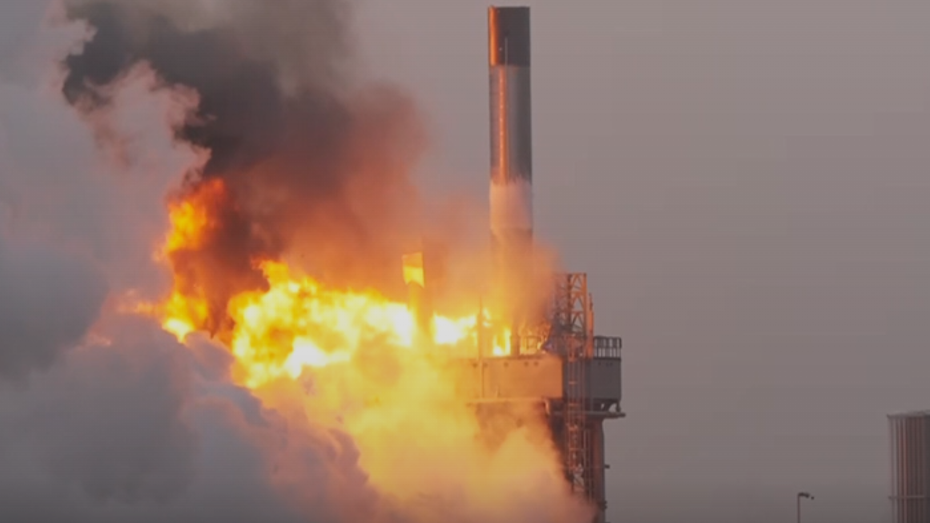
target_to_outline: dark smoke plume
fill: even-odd
[[[233,0],[219,3],[223,9],[210,13],[211,3],[132,0],[72,0],[66,3],[67,18],[88,24],[92,32],[82,50],[67,57],[63,94],[70,103],[88,116],[106,112],[121,81],[137,67],[150,67],[161,86],[192,88],[200,98],[195,112],[175,132],[177,139],[210,153],[206,165],[188,174],[179,198],[199,194],[219,179],[223,189],[212,194],[209,235],[198,248],[175,253],[171,260],[182,283],[201,290],[210,300],[212,329],[218,329],[230,295],[265,284],[255,262],[293,255],[315,276],[343,285],[380,285],[399,278],[400,243],[396,233],[416,218],[415,193],[406,178],[424,143],[412,103],[395,89],[381,85],[358,87],[349,79],[351,42],[347,26],[349,7],[347,0]]]

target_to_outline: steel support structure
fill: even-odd
[[[553,439],[562,454],[565,479],[573,492],[597,509],[591,523],[606,523],[606,478],[604,421],[625,417],[620,407],[620,383],[612,381],[611,372],[617,372],[616,379],[620,379],[621,339],[617,337],[594,336],[593,307],[585,273],[567,273],[554,275],[551,299],[543,321],[520,338],[526,344],[512,366],[493,364],[499,361],[508,361],[509,357],[491,357],[489,333],[478,315],[478,348],[476,376],[480,384],[472,393],[471,403],[480,408],[501,404],[521,402],[541,405],[548,417]],[[520,360],[542,358],[530,367],[539,368],[539,362],[550,361],[553,355],[561,360],[556,373],[547,374],[543,383],[528,385],[521,370]],[[509,377],[517,380],[511,383],[501,382]],[[485,384],[486,371],[493,378]],[[501,394],[502,384],[507,390]]]
[[[603,417],[596,414],[589,392],[586,370],[589,362],[595,355],[595,343],[592,302],[587,283],[587,275],[583,273],[556,274],[555,279],[549,349],[561,355],[565,361],[565,397],[563,401],[561,444],[565,465],[565,473],[574,493],[583,497],[599,509],[594,523],[604,523],[606,505],[603,424]]]

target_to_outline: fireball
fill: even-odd
[[[234,356],[233,379],[262,399],[266,406],[288,410],[297,400],[307,416],[333,423],[349,433],[360,450],[360,463],[381,493],[409,503],[436,487],[435,479],[444,485],[457,485],[471,493],[468,504],[490,510],[508,478],[501,460],[523,460],[541,457],[517,444],[503,455],[490,453],[474,443],[481,426],[454,387],[444,362],[460,357],[475,357],[478,352],[478,329],[493,333],[493,357],[509,354],[509,330],[497,327],[487,310],[477,310],[460,318],[434,314],[425,333],[408,303],[390,300],[376,289],[333,288],[295,271],[282,261],[256,260],[255,264],[267,284],[262,288],[235,293],[226,303],[224,328],[216,331],[210,326],[210,297],[185,274],[176,273],[173,291],[161,304],[144,306],[136,310],[158,315],[164,329],[184,343],[194,331],[212,334]],[[155,257],[168,263],[184,252],[197,249],[210,235],[216,221],[212,209],[225,193],[222,183],[212,182],[170,205],[171,230]],[[309,376],[314,382],[312,395],[296,385]],[[408,268],[406,279],[422,285],[422,273],[412,274]],[[485,477],[492,468],[499,477]]]

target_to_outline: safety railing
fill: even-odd
[[[600,336],[595,336],[593,346],[595,358],[621,359],[622,340],[620,337]]]

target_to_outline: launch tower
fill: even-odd
[[[541,322],[528,321],[532,314],[521,309],[509,311],[512,328],[511,355],[503,358],[481,358],[471,364],[475,373],[469,381],[477,385],[472,393],[476,401],[496,402],[530,401],[543,405],[555,440],[561,450],[566,478],[574,492],[596,506],[598,511],[593,523],[605,523],[606,497],[603,421],[624,417],[621,407],[621,338],[595,335],[593,306],[586,273],[565,273],[552,276],[552,301]],[[491,155],[490,184],[490,218],[492,238],[501,277],[514,281],[526,276],[533,257],[532,157],[530,12],[528,7],[490,7],[488,13]]]
[[[566,481],[572,491],[598,509],[592,523],[605,523],[606,506],[604,436],[603,422],[624,417],[621,407],[621,338],[595,335],[593,306],[586,273],[551,274],[548,306],[542,311],[524,304],[519,290],[533,284],[533,242],[530,12],[528,7],[490,7],[488,14],[490,101],[490,230],[497,271],[494,293],[506,293],[507,310],[499,311],[496,320],[510,332],[509,351],[494,353],[493,332],[487,332],[480,311],[477,323],[477,357],[461,360],[456,381],[462,395],[489,418],[500,412],[531,411],[545,416],[553,439],[561,453]],[[429,329],[433,298],[441,295],[443,255],[437,245],[424,245],[422,251],[404,258],[404,266],[411,302],[423,329]]]

